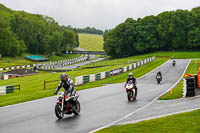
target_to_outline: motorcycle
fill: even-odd
[[[55,106],[55,115],[56,115],[58,119],[62,119],[64,116],[64,114],[70,114],[75,113],[73,114],[78,115],[80,112],[80,102],[78,100],[79,95],[75,90],[72,94],[71,96],[70,93],[65,94],[64,92],[58,92],[57,101],[56,105]]]
[[[129,102],[132,101],[134,101],[136,99],[136,95],[135,84],[134,83],[130,83],[130,82],[126,84],[126,88],[127,96]]]
[[[175,61],[175,59],[172,64],[173,66],[174,68],[176,63]]]
[[[159,73],[156,77],[158,85],[159,83],[160,85],[160,83],[162,80],[161,74],[160,76]]]

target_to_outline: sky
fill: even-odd
[[[0,3],[4,4],[5,6],[14,10],[23,10],[30,13],[46,15],[54,18],[60,25],[64,25],[66,26],[70,25],[77,28],[84,28],[88,26],[103,30],[107,29],[111,29],[115,27],[119,24],[123,22],[128,18],[132,18],[136,19],[151,15],[157,15],[164,11],[168,11],[180,9],[184,9],[190,10],[195,7],[200,6],[200,0],[0,0]]]

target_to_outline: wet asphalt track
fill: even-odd
[[[57,120],[57,119],[54,113],[54,108],[56,101],[56,97],[52,97],[34,101],[10,106],[6,107],[0,107],[0,133],[53,133],[57,132],[62,133],[85,133],[111,123],[138,109],[143,107],[148,104],[154,99],[172,86],[180,77],[188,64],[189,60],[176,60],[176,67],[172,67],[171,60],[168,61],[158,69],[153,71],[147,75],[137,80],[138,84],[138,94],[137,101],[131,103],[127,101],[126,93],[122,83],[109,85],[90,89],[81,91],[80,92],[81,112],[79,116],[75,117],[73,115],[69,116],[66,115],[63,120]],[[163,80],[160,85],[156,83],[155,76],[159,69],[163,75]]]

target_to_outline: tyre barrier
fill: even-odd
[[[195,77],[193,76],[191,77],[184,78],[186,79],[186,96],[188,97],[195,96],[195,91],[196,87],[195,82],[196,84]]]
[[[154,58],[156,57],[150,57],[144,60],[140,61],[139,61],[135,63],[129,65],[125,67],[116,69],[109,71],[99,73],[95,74],[81,76],[75,77],[75,85],[80,85],[91,82],[99,80],[110,77],[110,76],[114,76],[120,73],[126,72],[139,67],[148,63],[156,59]]]
[[[198,86],[198,75],[196,74],[194,75],[195,81],[195,88],[198,88],[199,84]]]

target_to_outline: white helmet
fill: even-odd
[[[131,72],[130,71],[129,76],[133,76],[133,73]]]

